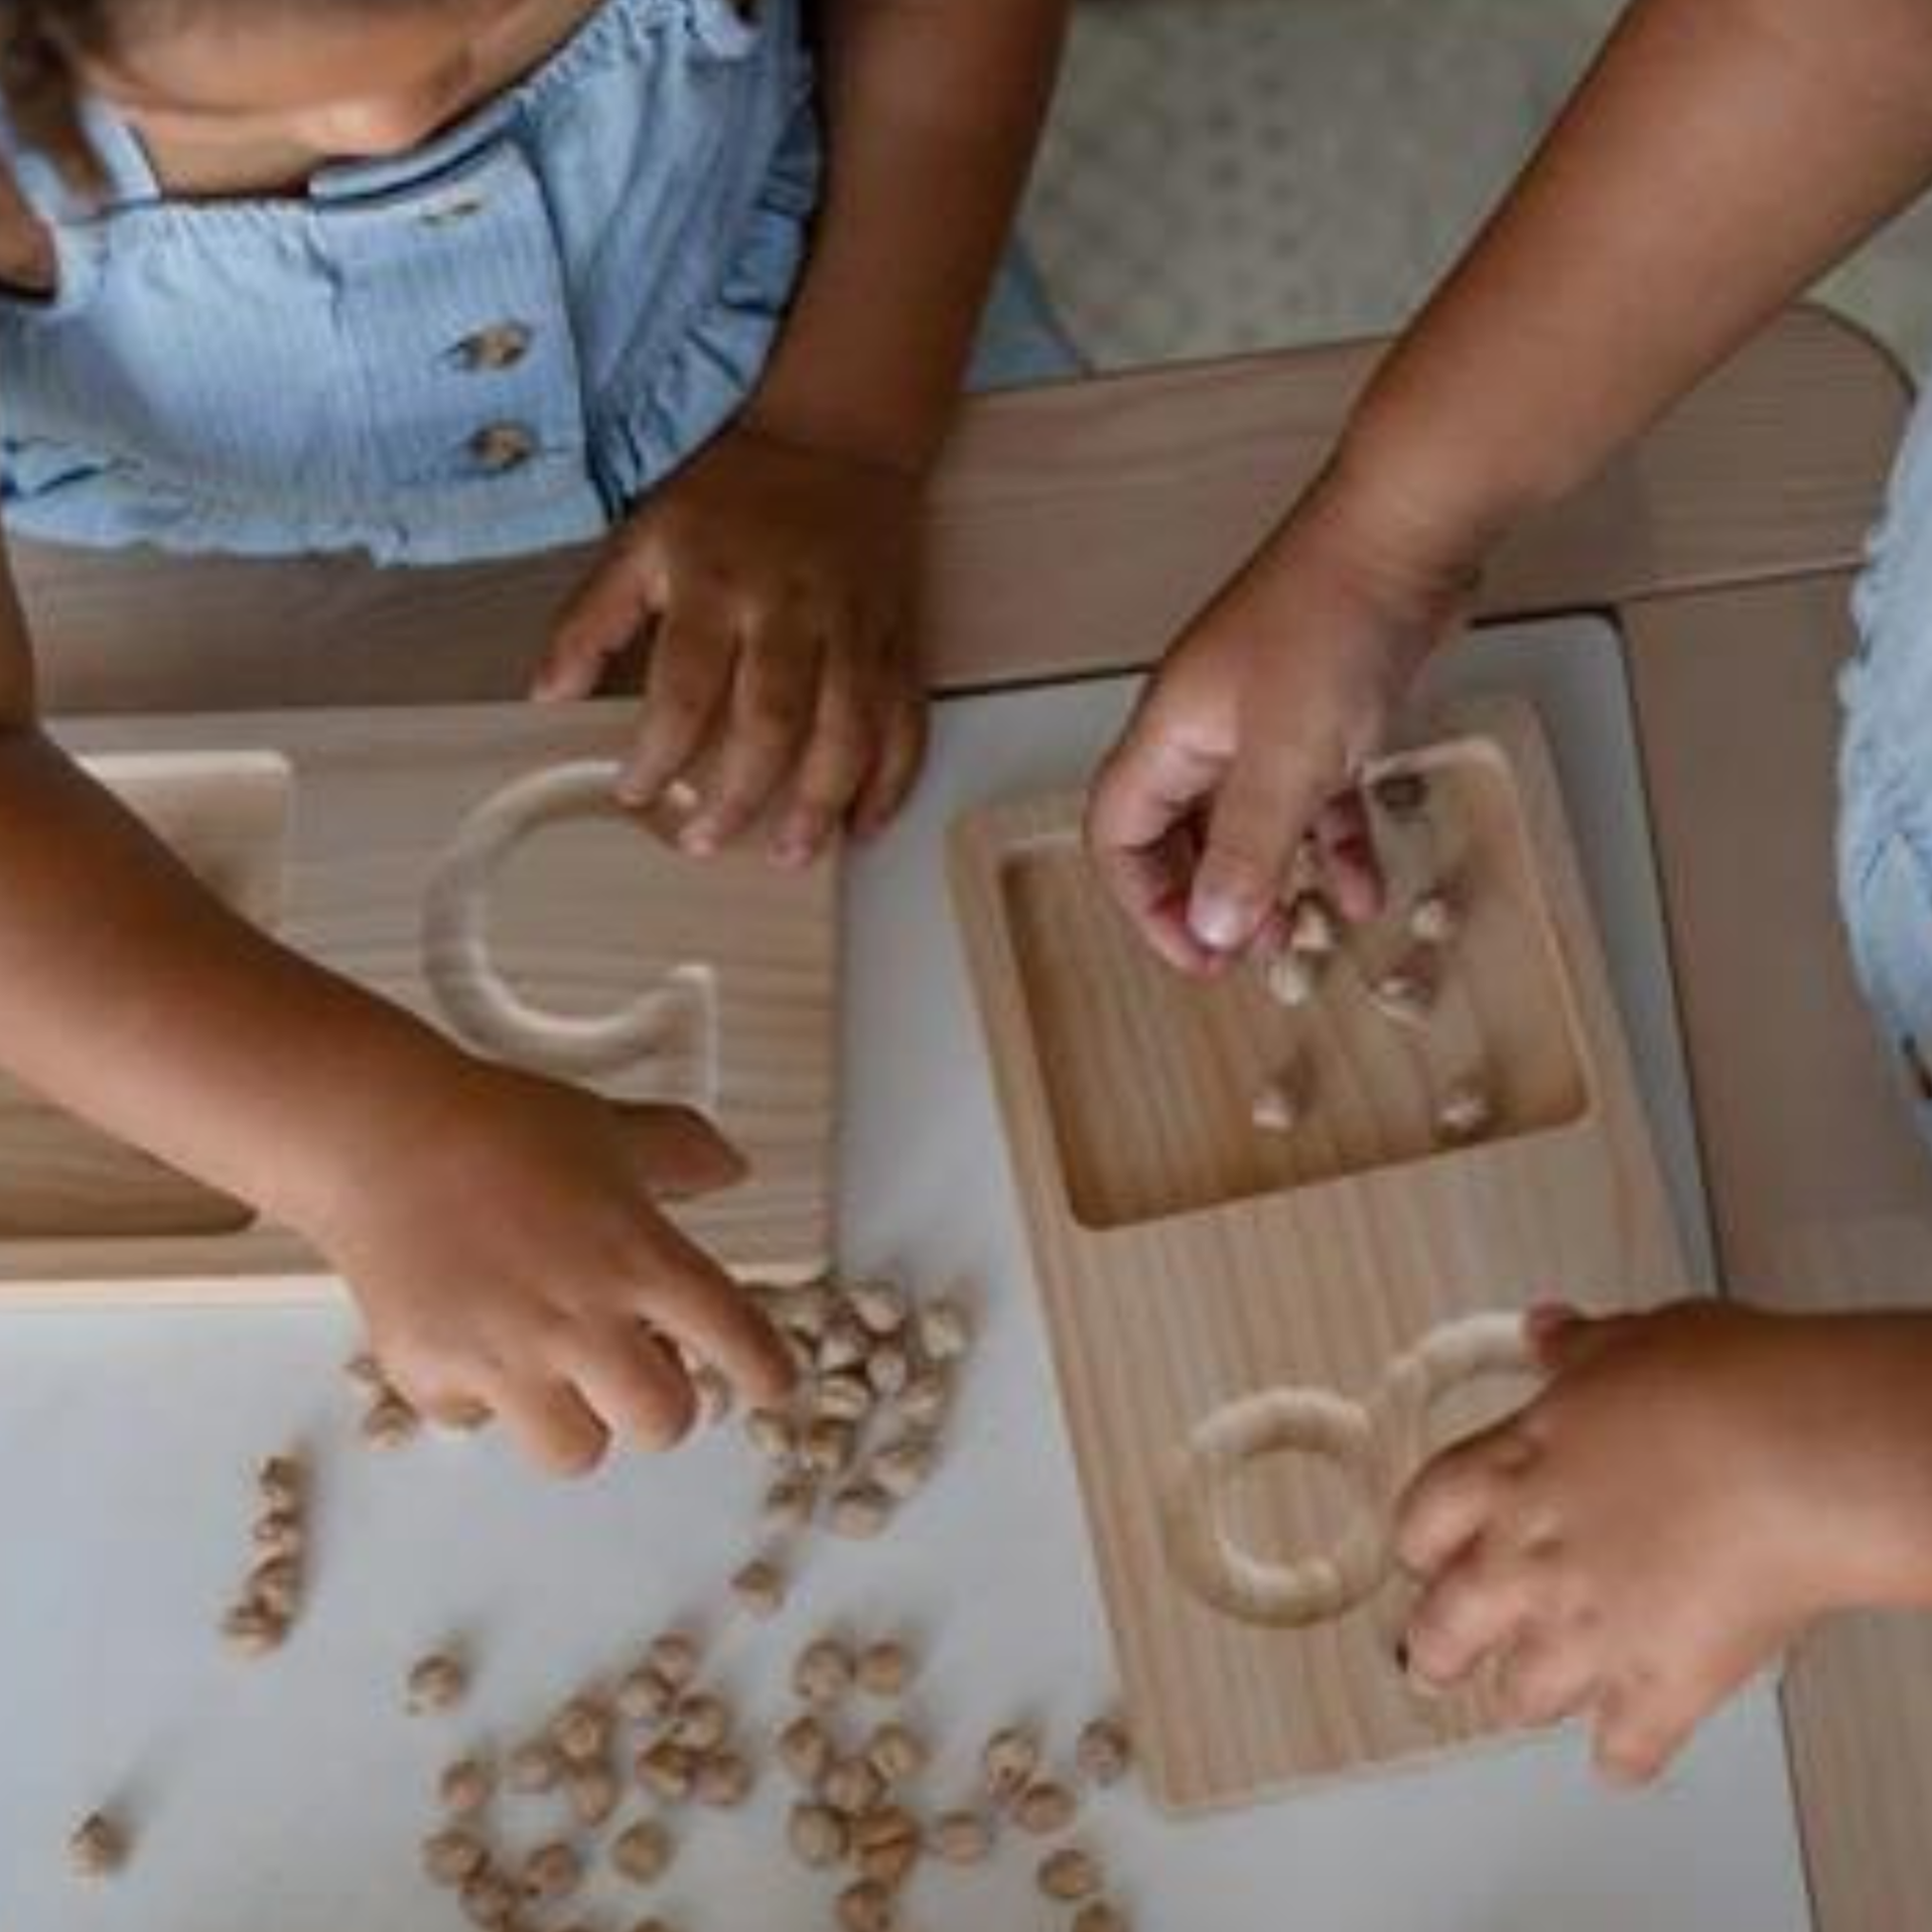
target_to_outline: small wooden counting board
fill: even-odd
[[[1389,917],[1344,939],[1305,1006],[1282,1006],[1253,971],[1192,984],[1152,959],[1108,902],[1079,850],[1077,798],[1025,802],[974,813],[954,829],[953,881],[1141,1755],[1156,1796],[1174,1810],[1244,1801],[1292,1782],[1401,1760],[1466,1742],[1495,1725],[1481,1692],[1426,1702],[1393,1662],[1405,1601],[1386,1547],[1390,1503],[1426,1453],[1525,1396],[1519,1312],[1531,1301],[1566,1296],[1592,1308],[1640,1306],[1683,1292],[1686,1279],[1541,732],[1527,706],[1494,702],[1450,714],[1449,737],[1390,762],[1376,829],[1393,877]],[[1403,1025],[1371,998],[1373,985],[1414,947],[1408,913],[1432,886],[1458,908],[1427,1013]],[[1443,1096],[1475,1081],[1492,1115],[1477,1140],[1445,1136]],[[1288,1132],[1257,1127],[1256,1092],[1282,1079],[1302,1097]]]
[[[736,1270],[777,1277],[815,1274],[829,1260],[836,1052],[837,880],[833,866],[782,874],[752,848],[704,863],[684,859],[615,805],[612,780],[634,721],[634,705],[618,701],[555,708],[489,705],[87,721],[55,733],[228,903],[287,943],[416,1013],[482,1055],[583,1083],[614,1098],[680,1101],[707,1113],[750,1159],[751,1177],[738,1187],[672,1211]],[[203,1300],[313,1292],[329,1284],[319,1261],[286,1231],[253,1222],[247,1209],[75,1122],[14,1085],[0,1085],[0,1300]],[[111,908],[102,908],[102,943],[113,943]]]

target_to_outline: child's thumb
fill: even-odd
[[[750,1170],[744,1158],[702,1115],[689,1108],[662,1105],[618,1103],[617,1109],[636,1157],[644,1182],[652,1194],[680,1198],[712,1192],[742,1180]]]

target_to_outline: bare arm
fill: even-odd
[[[327,1221],[343,1147],[365,1146],[400,1123],[365,1117],[376,1097],[414,1091],[460,1056],[421,1024],[277,946],[211,897],[146,827],[42,735],[36,714],[31,656],[18,604],[0,558],[0,1056],[21,1079],[106,1129],[301,1227]]]
[[[823,41],[824,91],[829,131],[827,190],[807,276],[751,413],[773,432],[914,472],[930,465],[951,419],[981,309],[1003,248],[1050,90],[1068,0],[827,0]]]
[[[1487,550],[1522,514],[1577,484],[1782,304],[1932,179],[1932,6],[1917,0],[1637,0],[1530,168],[1365,392],[1330,469],[1176,644],[1097,785],[1088,830],[1097,862],[1146,938],[1181,969],[1205,971],[1275,929],[1272,911],[1304,833],[1313,830],[1346,910],[1370,910],[1380,887],[1347,785],[1423,656],[1454,625]]]
[[[279,946],[218,903],[141,824],[53,745],[38,727],[26,627],[0,553],[0,1063],[71,1111],[253,1203],[311,1237],[355,1290],[384,1366],[408,1393],[440,1415],[500,1415],[537,1456],[561,1468],[593,1461],[614,1434],[658,1446],[680,1435],[693,1410],[684,1372],[659,1337],[672,1337],[767,1400],[788,1380],[775,1339],[718,1270],[659,1216],[652,1195],[715,1187],[743,1170],[704,1124],[671,1109],[618,1109],[576,1090],[476,1061],[411,1017]]]
[[[1932,7],[1919,0],[1638,0],[1506,203],[1407,335],[1362,403],[1344,444],[1344,464],[1394,491],[1465,543],[1477,542],[1523,510],[1571,489],[1764,321],[1932,180]]]

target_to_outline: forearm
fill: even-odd
[[[25,721],[0,729],[0,1059],[18,1077],[98,1126],[301,1227],[327,1219],[335,1189],[344,1184],[342,1150],[376,1161],[378,1138],[409,1132],[409,1123],[377,1113],[375,1095],[405,1097],[418,1088],[413,1076],[452,1052],[420,1024],[279,947],[220,904],[129,814]]]
[[[1373,381],[1344,439],[1338,469],[1398,519],[1415,520],[1431,543],[1472,557],[1521,514],[1575,486],[1819,273],[1932,179],[1932,9],[1917,0],[1637,0],[1529,170]]]
[[[933,461],[954,410],[980,314],[1005,243],[1050,90],[1067,0],[828,0],[822,54],[828,153],[826,194],[801,289],[751,410],[752,418],[778,433],[912,472]]]

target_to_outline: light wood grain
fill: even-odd
[[[801,1276],[829,1260],[836,1016],[836,868],[784,874],[748,851],[706,864],[682,858],[609,800],[613,761],[627,741],[629,706],[613,702],[571,707],[481,706],[100,721],[61,728],[60,736],[232,898],[286,942],[462,1038],[474,1050],[585,1083],[618,1100],[666,1099],[700,1107],[745,1151],[753,1172],[741,1186],[674,1209],[683,1224],[739,1271]],[[166,1298],[201,1293],[208,1276],[299,1274],[317,1266],[292,1236],[172,1193],[148,1165],[16,1095],[0,1111],[0,1150],[9,1177],[0,1199],[0,1292],[11,1298]],[[508,845],[487,877],[451,870],[451,853],[510,801]],[[429,909],[474,901],[474,946]],[[600,1024],[645,1000],[637,1025]]]
[[[1716,1233],[1727,1294],[1800,1311],[1932,1305],[1932,1162],[1908,1123],[1901,1088],[1852,975],[1837,907],[1832,854],[1838,715],[1833,679],[1852,642],[1848,578],[1833,575],[1791,585],[1725,589],[1626,613],[1628,646]],[[1805,1643],[1786,1678],[1785,1708],[1819,1932],[1895,1932],[1923,1921],[1932,1879],[1932,1619],[1866,1616],[1833,1621]]]
[[[934,689],[966,689],[1149,663],[1318,470],[1382,346],[1354,344],[1154,371],[979,400],[967,408],[932,488],[921,656]],[[45,701],[59,712],[416,702],[514,696],[524,689],[551,621],[595,555],[584,547],[483,566],[380,570],[352,557],[264,561],[85,552],[18,542],[16,571],[41,648]],[[1600,605],[1727,580],[1836,566],[1854,559],[1881,484],[1905,391],[1899,376],[1863,338],[1819,310],[1796,310],[1740,352],[1595,482],[1512,543],[1481,587],[1487,615]]]
[[[1286,1043],[1284,1020],[1248,985],[1195,986],[1151,966],[1076,855],[1077,811],[1066,801],[1006,806],[965,819],[954,839],[956,896],[1124,1677],[1152,1789],[1176,1810],[1242,1801],[1290,1782],[1427,1754],[1478,1736],[1494,1720],[1481,1696],[1431,1704],[1411,1694],[1390,1660],[1399,1604],[1388,1587],[1346,1613],[1297,1629],[1245,1623],[1202,1599],[1164,1516],[1195,1433],[1247,1396],[1285,1385],[1360,1401],[1373,1395],[1394,1361],[1451,1320],[1561,1293],[1602,1305],[1638,1305],[1682,1291],[1685,1276],[1541,738],[1524,708],[1501,704],[1454,718],[1477,742],[1428,760],[1462,810],[1468,929],[1466,1020],[1450,1036],[1477,1036],[1503,1106],[1497,1136],[1479,1147],[1426,1156],[1413,1142],[1448,1066],[1415,1037],[1341,1017],[1328,1043],[1337,1110],[1376,1118],[1366,1134],[1347,1124],[1306,1153],[1260,1146],[1244,1121],[1257,1074]],[[1259,1554],[1308,1554],[1337,1540],[1361,1497],[1334,1470],[1305,1457],[1254,1464],[1228,1506],[1234,1540]],[[1410,1442],[1398,1456],[1371,1449],[1366,1480],[1384,1505],[1422,1450]]]

